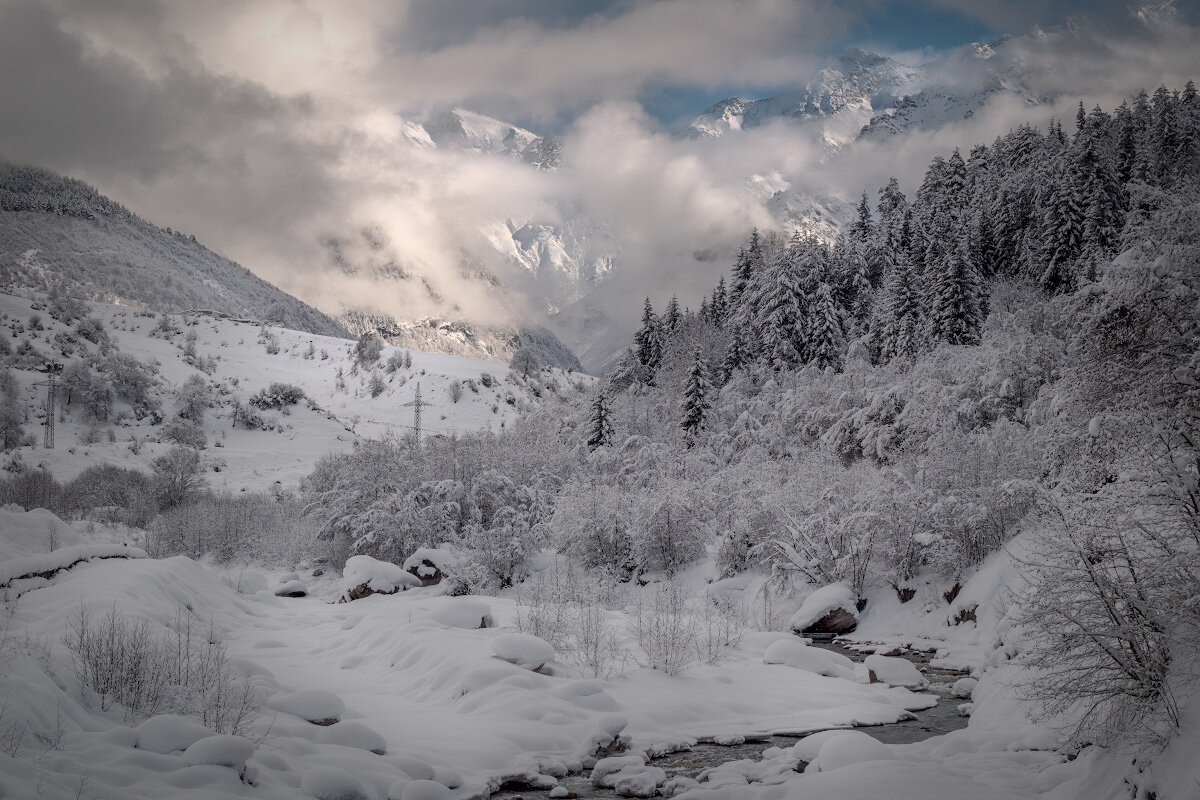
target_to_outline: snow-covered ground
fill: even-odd
[[[162,416],[169,420],[177,410],[176,391],[191,375],[206,378],[216,387],[217,406],[205,414],[207,481],[214,490],[266,491],[276,484],[293,489],[323,454],[348,450],[357,439],[412,432],[416,391],[421,388],[423,436],[448,435],[486,429],[499,430],[524,410],[541,401],[524,381],[517,381],[505,364],[463,357],[384,347],[376,373],[383,382],[382,392],[372,398],[370,390],[372,371],[353,367],[355,342],[201,314],[171,315],[179,332],[165,336],[155,332],[164,315],[145,315],[125,307],[88,302],[89,315],[100,320],[123,354],[158,365],[161,381],[153,392],[162,402]],[[37,446],[17,449],[18,457],[29,466],[44,465],[58,480],[67,480],[93,464],[107,463],[145,468],[171,446],[162,440],[164,427],[135,419],[118,400],[113,421],[96,426],[98,441],[87,442],[90,427],[77,406],[65,409],[60,395],[55,450],[41,448],[45,389],[33,385],[45,376],[33,370],[18,370],[28,416],[25,430],[37,439]],[[84,356],[79,346],[68,358],[53,343],[55,336],[72,329],[50,317],[41,298],[0,294],[0,334],[9,337],[14,348],[27,337],[38,352],[65,365]],[[256,393],[276,382],[299,385],[309,400],[280,411],[265,411],[260,415],[272,423],[272,430],[251,430],[232,424],[233,400],[245,404]],[[542,380],[568,395],[593,379],[549,369]],[[411,365],[389,373],[383,365],[395,354],[410,353]],[[210,376],[188,362],[187,347],[216,367]],[[30,330],[29,318],[40,316],[42,330]],[[456,402],[451,393],[455,383],[462,391]]]
[[[930,695],[870,682],[863,664],[838,678],[819,675],[808,662],[840,663],[822,650],[808,658],[778,657],[781,642],[803,650],[802,640],[785,633],[749,632],[721,664],[692,665],[676,677],[632,663],[614,677],[594,678],[567,657],[544,661],[548,644],[512,633],[521,608],[516,597],[449,597],[436,585],[335,604],[343,588],[336,575],[222,568],[180,558],[95,560],[9,593],[0,672],[0,789],[5,797],[93,798],[366,798],[483,797],[511,779],[548,789],[569,770],[592,770],[597,781],[609,774],[628,791],[656,783],[656,769],[641,766],[646,754],[676,749],[700,738],[778,732],[797,734],[894,721],[935,702]],[[787,798],[1121,798],[1129,762],[1118,755],[1086,750],[1073,760],[1057,750],[1054,734],[1023,719],[993,621],[1001,605],[994,594],[979,607],[979,624],[952,626],[930,621],[926,641],[976,663],[972,721],[966,729],[913,745],[882,745],[864,733],[824,733],[712,770],[703,784],[674,783],[687,798]],[[236,675],[245,677],[263,702],[235,737],[179,716],[129,716],[84,688],[67,642],[76,637],[84,604],[94,626],[110,614],[148,620],[148,632],[168,640],[188,625],[222,638]],[[7,559],[92,543],[120,544],[122,531],[12,509],[0,511],[0,555]],[[863,614],[863,632],[883,633],[904,618],[897,608]],[[962,589],[964,595],[985,591],[1006,567],[1002,554]],[[1187,765],[1164,771],[1160,784],[1187,793]],[[305,598],[276,597],[273,589],[298,577],[309,593]],[[629,609],[610,612],[629,648]],[[623,762],[603,761],[618,734]]]

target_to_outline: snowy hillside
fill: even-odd
[[[149,223],[82,182],[43,169],[17,166],[0,161],[0,290],[31,289],[45,291],[56,285],[75,296],[172,312],[194,309],[207,309],[325,335],[346,335],[345,329],[325,315],[198,243],[194,237]]]
[[[207,482],[213,489],[264,491],[276,484],[293,488],[323,454],[350,449],[360,437],[404,436],[412,431],[416,391],[421,390],[423,436],[446,435],[484,429],[499,430],[523,410],[543,402],[533,392],[571,392],[589,378],[552,371],[528,382],[511,373],[505,363],[384,346],[373,366],[356,366],[354,341],[201,314],[162,315],[91,302],[70,318],[52,317],[53,304],[43,299],[0,294],[0,332],[16,353],[22,427],[33,443],[16,449],[9,457],[29,466],[44,465],[59,480],[69,479],[93,464],[148,467],[155,457],[170,449],[181,387],[192,378],[209,387],[211,407],[200,414]],[[108,375],[106,364],[117,354],[151,366],[154,384],[140,407],[119,395],[109,398],[106,413],[94,413],[79,391],[70,398],[70,370],[89,364],[93,380]],[[55,450],[42,449],[44,389],[33,385],[46,377],[38,371],[51,358],[66,367],[59,397]],[[296,385],[304,395],[298,403],[255,409],[251,399],[274,384]],[[99,340],[112,343],[100,345],[79,334],[82,320],[98,320]]]

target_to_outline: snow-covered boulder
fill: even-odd
[[[851,632],[856,628],[858,621],[857,596],[847,583],[835,583],[818,589],[808,596],[789,622],[789,628],[795,633],[806,636],[828,634],[838,635]]]
[[[896,686],[912,689],[924,689],[929,685],[929,681],[909,660],[899,657],[893,657],[874,654],[866,657],[864,663],[869,672],[870,682],[875,683],[884,683],[891,686]]]
[[[625,750],[626,743],[620,736],[628,723],[626,717],[619,714],[608,714],[598,720],[595,727],[586,740],[586,755],[598,757],[610,756]]]
[[[294,715],[318,725],[330,726],[336,723],[344,712],[345,706],[340,697],[328,691],[316,689],[309,689],[292,693],[276,695],[269,699],[267,705],[274,710]]]
[[[443,548],[420,548],[407,558],[402,567],[420,581],[420,585],[425,586],[440,584],[447,575],[451,575],[460,562],[460,557],[458,553],[452,550]]]
[[[229,767],[240,772],[245,768],[247,760],[253,756],[256,750],[255,744],[244,737],[233,735],[212,735],[196,741],[185,750],[183,755],[185,762],[192,766],[203,765],[213,765]]]
[[[136,745],[138,749],[160,754],[165,754],[185,750],[199,740],[213,736],[213,732],[189,717],[169,714],[149,718],[135,728],[138,736]]]
[[[318,800],[370,800],[359,780],[345,770],[331,766],[317,766],[307,771],[301,779],[301,789]]]
[[[307,587],[301,580],[295,578],[284,581],[272,592],[276,596],[282,597],[299,598],[307,596]]]
[[[820,675],[855,680],[853,661],[839,654],[806,645],[802,640],[794,639],[779,639],[768,646],[763,659],[765,664],[780,664],[808,671]]]
[[[594,786],[614,789],[619,796],[634,797],[650,797],[654,795],[658,786],[665,782],[667,774],[660,768],[648,766],[642,755],[629,755],[604,758],[597,761],[590,775],[591,782]]]
[[[494,624],[490,605],[478,599],[466,597],[448,597],[428,614],[429,618],[449,627],[469,629],[492,628]]]
[[[549,643],[535,636],[517,633],[499,635],[492,641],[492,650],[496,657],[525,668],[536,671],[555,658],[555,650]]]
[[[363,750],[380,755],[386,754],[386,742],[381,734],[364,724],[353,721],[343,721],[327,727],[318,735],[318,741],[324,744],[331,744]]]
[[[823,743],[815,758],[805,767],[805,772],[826,772],[852,765],[872,761],[893,760],[897,759],[890,748],[867,734],[857,731],[844,731],[841,735],[830,738]]]
[[[975,678],[968,677],[964,677],[955,682],[951,687],[951,696],[958,698],[970,698],[978,682]]]
[[[376,559],[366,555],[356,555],[348,559],[344,567],[339,602],[347,602],[364,598],[373,594],[391,594],[421,585],[421,580],[398,565]]]

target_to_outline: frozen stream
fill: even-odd
[[[859,729],[884,743],[891,744],[912,743],[965,727],[968,719],[957,711],[957,706],[965,701],[952,697],[950,687],[964,674],[930,667],[918,654],[905,653],[931,682],[925,691],[939,696],[938,706],[916,713],[917,719]],[[772,747],[789,747],[797,741],[797,737],[771,736],[731,746],[702,743],[687,751],[670,754],[650,762],[664,770],[669,778],[680,775],[696,778],[705,771],[727,762],[745,759],[759,760],[763,751]],[[602,798],[610,800],[616,796],[612,789],[593,787],[587,770],[581,773],[567,776],[559,782],[577,798]],[[493,795],[493,800],[528,800],[548,798],[548,790],[502,790]],[[840,653],[860,663],[866,655],[831,642],[815,642],[814,646]]]

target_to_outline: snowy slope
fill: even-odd
[[[329,317],[199,244],[193,237],[149,223],[82,182],[41,169],[20,167],[0,161],[0,289],[47,289],[57,283],[76,296],[173,312],[194,309],[213,309],[239,317],[257,319],[326,335],[345,335],[345,330]]]
[[[420,385],[424,436],[487,429],[497,430],[539,399],[500,362],[410,350],[412,365],[389,374],[381,365],[402,349],[385,346],[377,373],[384,383],[380,395],[370,397],[370,371],[354,369],[354,341],[204,315],[173,316],[179,331],[168,336],[154,332],[163,315],[146,315],[123,307],[91,303],[90,315],[102,321],[122,353],[160,365],[161,384],[154,390],[167,421],[176,413],[176,389],[191,376],[207,377],[217,393],[218,403],[205,417],[207,480],[213,489],[263,491],[278,482],[293,488],[323,454],[350,449],[356,439],[411,431],[415,392]],[[139,421],[118,401],[112,422],[95,426],[86,424],[78,407],[60,408],[55,450],[41,450],[43,391],[32,385],[45,377],[33,370],[17,371],[29,422],[24,429],[38,440],[38,448],[22,447],[14,455],[28,465],[44,464],[58,480],[66,480],[94,463],[145,467],[171,445],[149,417]],[[40,300],[0,294],[0,335],[10,336],[17,325],[26,328],[31,315],[39,314],[44,331],[27,331],[12,340],[14,346],[27,337],[37,352],[65,364],[84,357],[79,348],[67,358],[50,341],[69,328],[38,309]],[[309,400],[286,410],[260,412],[270,429],[249,430],[232,424],[234,400],[245,404],[254,394],[276,382],[300,385]],[[564,394],[593,379],[550,371],[545,382],[557,382]],[[200,361],[211,357],[215,369],[210,376],[188,363],[185,352],[190,335]],[[457,382],[463,389],[458,403],[451,398],[451,386]],[[492,387],[483,386],[485,374],[492,376]]]

